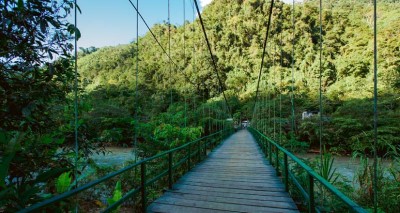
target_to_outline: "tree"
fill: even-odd
[[[45,0],[33,0],[31,1],[15,0],[0,1],[1,14],[0,49],[0,90],[3,95],[2,97],[0,115],[2,120],[0,128],[7,129],[18,130],[32,128],[37,130],[44,125],[40,121],[47,121],[49,117],[46,113],[48,106],[48,102],[55,98],[63,98],[68,91],[68,82],[71,82],[73,75],[71,70],[66,69],[70,64],[70,53],[73,47],[71,43],[71,36],[75,33],[79,37],[80,33],[74,26],[66,21],[66,19],[74,5],[72,0],[55,1]],[[57,60],[53,62],[54,56],[58,56]],[[44,91],[47,96],[42,96]]]
[[[75,26],[67,22],[67,17],[75,6],[72,0],[61,0],[57,1],[47,0],[5,0],[0,2],[0,93],[0,152],[2,157],[0,163],[0,206],[5,206],[7,211],[15,211],[41,199],[47,184],[52,182],[57,176],[71,168],[70,158],[66,155],[57,153],[57,149],[65,142],[65,136],[57,129],[55,112],[63,111],[61,106],[67,102],[67,95],[71,90],[71,85],[74,75],[70,52],[73,48],[72,42],[73,34],[79,39],[80,33]]]

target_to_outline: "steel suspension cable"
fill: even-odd
[[[128,0],[137,13],[140,17],[146,26],[149,31],[152,35],[156,42],[160,47],[163,51],[174,64],[175,66],[179,67],[172,59],[168,53],[165,49],[161,44],[149,26],[139,11],[137,7],[133,4],[131,0]]]
[[[268,19],[267,28],[264,41],[263,48],[262,57],[259,74],[258,77],[256,93],[254,102],[254,109],[255,109],[256,104],[257,102],[259,90],[259,84],[261,79],[262,71],[264,64],[264,60],[266,52],[266,48],[268,40],[268,38],[270,27],[272,17],[272,13],[274,4],[274,0],[271,0],[271,2],[269,10],[269,15]],[[253,109],[253,113],[254,111]],[[253,114],[254,117],[254,113]]]
[[[131,0],[128,0],[131,5],[135,10],[138,14],[141,19],[147,28],[158,45],[167,56],[171,63],[175,66],[180,69],[182,69],[171,57],[165,49],[161,44],[157,38],[154,33],[151,29],[142,15],[139,11],[137,7],[135,6]],[[184,76],[186,81],[192,84],[194,84],[195,83],[191,82],[189,78],[183,73]]]
[[[210,43],[208,39],[206,31],[204,25],[202,17],[199,9],[198,4],[196,0],[194,0],[194,1],[199,18],[200,22],[207,45],[211,59],[215,73],[216,73],[219,84],[220,87],[223,88],[222,85],[223,85],[218,72],[216,64],[212,51]],[[233,116],[230,105],[229,104],[226,97],[224,90],[222,90],[222,93],[226,103],[228,107],[230,116],[233,117]]]
[[[374,154],[374,176],[373,180],[374,200],[374,212],[376,213],[378,209],[378,198],[377,177],[377,145],[378,137],[377,139],[378,133],[377,129],[378,117],[378,111],[377,107],[378,97],[378,81],[377,70],[378,72],[377,63],[377,50],[378,52],[377,45],[377,4],[376,0],[374,0],[374,16],[373,14],[374,22],[374,28],[373,32],[374,36],[374,62],[373,60],[374,66],[374,92],[373,111],[374,117],[373,121],[374,133],[374,143],[373,141],[374,148],[373,146]]]

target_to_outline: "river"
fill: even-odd
[[[100,166],[114,166],[123,167],[126,162],[128,161],[132,161],[136,158],[133,152],[133,148],[113,147],[107,147],[106,149],[106,153],[104,156],[102,153],[98,154],[94,154],[91,156],[94,161]]]
[[[133,152],[133,148],[109,147],[105,149],[107,151],[106,155],[100,154],[96,154],[92,155],[93,160],[100,166],[114,166],[123,167],[127,161],[133,161],[135,157]],[[347,156],[334,156],[334,161],[333,165],[337,172],[342,175],[346,177],[348,180],[352,181],[355,175],[361,164],[359,157],[355,159],[351,157]],[[308,153],[306,154],[296,154],[299,158],[314,160],[320,156],[317,154],[312,154]],[[389,167],[392,162],[389,160],[382,160],[382,166]],[[370,158],[370,162],[372,165],[373,160]]]
[[[347,156],[333,156],[334,160],[333,164],[333,168],[335,168],[337,172],[345,177],[349,180],[352,181],[354,178],[354,176],[358,170],[359,170],[361,165],[360,158],[354,158]],[[305,154],[296,154],[296,157],[297,156],[304,159],[314,160],[317,158],[319,158],[319,154],[312,154],[309,153]],[[381,165],[386,168],[390,166],[392,162],[393,161],[385,159],[381,161]],[[369,164],[373,164],[373,159],[369,159]]]

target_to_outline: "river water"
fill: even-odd
[[[127,161],[133,161],[135,157],[133,152],[133,148],[109,147],[105,149],[107,151],[106,155],[100,154],[96,154],[92,155],[93,160],[100,166],[113,166],[122,167],[127,166]],[[361,163],[359,158],[354,158],[347,156],[334,156],[334,161],[333,166],[337,172],[345,177],[350,181],[352,181],[357,171],[360,167]],[[295,155],[303,159],[316,160],[320,156],[317,154],[312,154],[309,153],[305,154],[297,154]],[[382,167],[389,167],[392,162],[389,160],[382,160]],[[370,159],[370,163],[372,164],[374,160]]]
[[[129,161],[133,161],[135,158],[134,151],[133,153],[133,148],[113,147],[107,147],[106,149],[106,153],[104,156],[101,152],[101,154],[94,154],[91,156],[94,161],[100,166],[113,166],[124,167],[128,160]]]
[[[334,160],[333,164],[333,168],[340,174],[347,178],[348,180],[353,181],[354,177],[354,176],[361,166],[360,158],[354,158],[347,156],[333,156]],[[318,154],[312,154],[309,153],[305,154],[297,154],[295,155],[303,159],[314,160],[318,159],[321,156]],[[382,167],[386,168],[390,167],[391,163],[394,163],[391,160],[385,159],[381,161],[381,163]],[[373,159],[369,159],[369,164],[372,165],[373,163]]]

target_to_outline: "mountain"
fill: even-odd
[[[198,17],[194,22],[188,22],[183,26],[171,26],[171,53],[172,63],[149,32],[138,39],[139,51],[136,50],[136,42],[126,45],[102,48],[81,58],[78,65],[85,90],[89,93],[100,88],[112,88],[116,93],[112,98],[122,107],[129,107],[131,115],[136,110],[132,107],[136,78],[136,53],[139,57],[138,78],[140,99],[135,103],[153,114],[143,111],[145,117],[150,117],[167,110],[169,106],[169,95],[172,91],[174,102],[183,101],[184,97],[192,97],[199,102],[215,97],[221,101],[220,88],[216,74],[213,68]],[[342,145],[344,137],[335,134],[338,130],[346,132],[346,128],[357,127],[346,140],[350,144],[356,141],[368,141],[368,137],[361,134],[372,131],[373,63],[373,6],[370,1],[330,1],[324,1],[322,16],[322,75],[323,113],[329,121],[326,125],[329,143],[333,146]],[[315,130],[307,132],[311,127],[305,125],[301,120],[301,112],[308,110],[318,110],[320,61],[319,60],[320,37],[319,32],[319,1],[311,0],[295,4],[294,22],[295,30],[293,35],[293,23],[292,6],[279,1],[275,3],[272,15],[272,20],[260,86],[262,100],[269,100],[264,105],[275,103],[278,99],[278,91],[283,94],[282,117],[290,115],[290,96],[294,79],[295,105],[299,140],[315,144]],[[207,34],[210,41],[219,74],[223,83],[222,88],[227,95],[235,113],[241,113],[243,117],[250,117],[252,112],[252,102],[256,90],[270,3],[262,0],[215,0],[201,12]],[[378,5],[378,74],[380,102],[380,116],[391,116],[381,124],[389,127],[381,134],[393,137],[390,141],[400,139],[399,132],[392,129],[400,126],[399,121],[400,57],[400,5],[398,1],[386,1]],[[166,23],[154,25],[151,29],[164,49],[168,52],[168,27]],[[362,147],[352,146],[352,149],[367,150],[366,145]],[[292,61],[294,66],[292,79]]]

